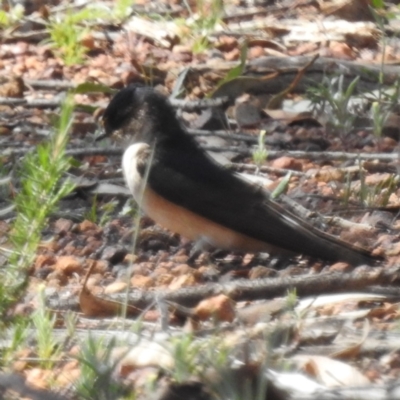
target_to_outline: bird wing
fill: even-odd
[[[235,231],[279,248],[324,259],[342,259],[357,264],[372,262],[370,253],[366,250],[346,243],[317,229],[299,217],[286,210],[272,199],[267,191],[259,186],[247,182],[214,162],[204,153],[195,148],[191,150],[187,148],[181,149],[174,147],[156,150],[152,163],[147,183],[152,190],[162,197],[203,217]]]

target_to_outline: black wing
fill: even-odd
[[[196,146],[189,146],[176,144],[169,146],[160,146],[155,152],[147,184],[156,192],[171,201],[215,222],[253,238],[290,251],[324,259],[348,261],[353,264],[370,264],[374,259],[367,250],[353,246],[317,229],[302,219],[286,210],[270,198],[269,193],[260,187],[244,181],[231,172],[218,165],[206,154]]]

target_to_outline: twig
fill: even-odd
[[[266,15],[270,16],[275,13],[282,13],[290,7],[280,6],[270,6],[259,8],[261,7],[254,7],[246,9],[243,11],[237,11],[235,8],[235,11],[228,14],[224,15],[222,19],[226,24],[232,20],[236,21],[241,20],[247,20],[252,19],[257,16]]]
[[[62,98],[50,99],[36,99],[30,100],[8,97],[0,97],[0,105],[15,106],[22,106],[32,108],[56,108],[62,105],[63,100]],[[171,104],[173,107],[182,109],[188,111],[196,111],[213,107],[220,107],[227,104],[229,101],[228,97],[221,97],[214,99],[202,99],[194,101],[190,101],[171,99]],[[57,83],[57,81],[26,81],[26,84],[31,86],[36,89],[42,89],[67,90],[76,88],[76,85],[72,85],[68,83],[61,81]],[[91,106],[98,107],[106,107],[106,102],[96,104],[90,104]],[[85,104],[77,104],[76,107],[85,106]]]
[[[266,108],[275,110],[276,109],[281,108],[284,99],[289,93],[293,92],[308,69],[312,66],[319,56],[317,53],[313,58],[306,63],[302,68],[300,68],[292,82],[281,92],[273,96],[269,101]]]
[[[59,107],[62,103],[63,99],[39,99],[29,100],[16,98],[0,97],[0,105],[17,106],[22,106],[32,108],[55,108]]]
[[[253,280],[241,279],[225,284],[218,284],[210,283],[205,285],[172,291],[157,291],[153,292],[136,290],[129,295],[129,304],[139,308],[144,308],[155,301],[156,296],[163,296],[166,301],[171,301],[189,307],[193,306],[203,299],[221,294],[225,294],[235,301],[243,301],[261,299],[268,299],[286,295],[288,291],[296,288],[296,292],[299,297],[312,296],[331,293],[339,293],[364,290],[370,285],[386,285],[394,283],[399,277],[400,267],[394,267],[390,269],[382,267],[377,267],[371,270],[360,272],[356,270],[350,273],[324,273],[313,275],[308,274],[297,276]],[[118,301],[118,294],[113,299]]]
[[[340,227],[346,229],[354,229],[369,230],[373,230],[375,229],[371,226],[367,224],[361,223],[357,223],[335,216],[336,217],[324,216],[323,219],[326,224]]]
[[[277,168],[266,166],[257,167],[257,166],[253,164],[237,163],[231,163],[230,165],[229,163],[229,168],[236,170],[242,170],[253,171],[257,170],[263,173],[270,173],[275,174],[281,176],[285,176],[289,173],[294,176],[302,177],[306,175],[304,172],[289,169]]]
[[[268,158],[278,158],[283,156],[287,156],[298,159],[326,160],[334,161],[365,160],[376,160],[388,162],[395,161],[400,159],[399,153],[384,154],[380,153],[360,153],[338,152],[318,152],[296,151],[268,151]]]
[[[124,148],[120,147],[110,147],[106,148],[96,147],[87,148],[71,149],[66,150],[66,155],[73,156],[91,156],[98,155],[115,156],[119,156],[123,154]],[[28,148],[18,149],[7,149],[4,151],[0,152],[0,156],[23,156],[36,148],[32,146]]]
[[[173,107],[178,108],[187,111],[195,111],[208,108],[215,107],[220,107],[225,105],[229,103],[229,98],[226,96],[222,96],[222,97],[206,99],[201,99],[193,101],[182,100],[176,99],[170,99],[170,102]]]
[[[242,133],[230,133],[226,131],[222,130],[211,131],[209,130],[191,129],[187,129],[188,132],[194,136],[212,136],[219,137],[224,139],[235,140],[241,141],[249,143],[258,143],[259,139],[258,136],[253,136],[248,134]],[[265,138],[264,143],[268,145],[272,146],[277,144],[277,140],[268,138]]]
[[[26,85],[31,87],[37,90],[57,90],[55,91],[62,90],[66,90],[74,88],[78,86],[73,83],[69,81],[61,80],[23,80]]]
[[[395,153],[388,154],[374,153],[359,153],[337,152],[317,152],[295,151],[280,151],[268,150],[268,158],[273,159],[285,156],[297,159],[322,160],[336,161],[377,160],[383,162],[391,162],[400,160],[399,154]],[[120,147],[110,148],[102,148],[92,147],[94,148],[73,149],[69,149],[65,152],[70,156],[101,155],[121,155],[124,149]],[[203,149],[207,151],[220,152],[233,152],[245,156],[249,156],[252,154],[251,150],[241,149],[234,146],[219,147],[215,146],[202,146]],[[33,149],[33,147],[22,149],[7,149],[4,151],[0,152],[0,156],[24,155]]]
[[[37,31],[32,31],[24,33],[19,32],[17,33],[13,33],[12,35],[3,37],[2,42],[5,43],[12,43],[18,41],[30,42],[34,42],[36,43],[44,40],[48,38],[49,34],[47,30],[39,30]]]

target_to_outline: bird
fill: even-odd
[[[102,115],[103,137],[117,133],[130,141],[122,157],[122,168],[126,183],[134,198],[144,212],[158,224],[195,242],[199,248],[268,253],[272,256],[293,255],[303,255],[327,261],[343,261],[355,266],[362,265],[373,265],[379,257],[372,254],[369,250],[346,242],[317,228],[299,216],[281,206],[265,188],[242,179],[239,175],[214,161],[186,130],[178,119],[167,97],[151,87],[135,85],[130,85],[117,92],[111,100]]]

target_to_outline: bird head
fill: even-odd
[[[179,132],[181,128],[173,110],[166,97],[152,88],[141,86],[131,85],[121,90],[114,96],[105,110],[102,119],[104,133],[98,137],[99,139],[117,133],[121,138],[126,138],[131,142],[145,142],[149,144],[153,143],[155,139],[159,140],[164,136],[168,136],[170,133]]]

